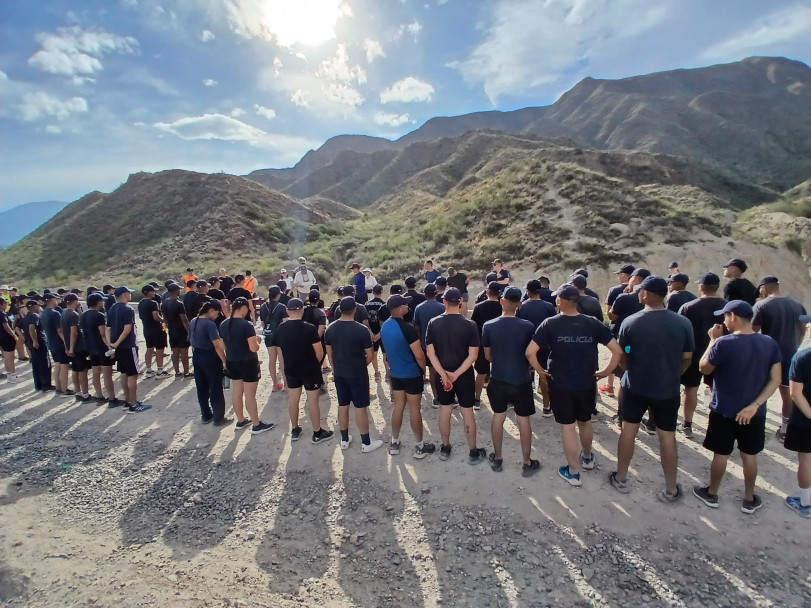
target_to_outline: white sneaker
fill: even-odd
[[[151,369],[147,369],[144,374],[146,378],[150,378],[155,376],[156,374],[156,372],[155,371]]]
[[[362,453],[367,453],[372,452],[378,449],[383,446],[384,442],[380,439],[374,439],[376,440],[371,440],[370,444],[366,445],[367,444],[361,444],[361,449]]]
[[[347,441],[345,441],[341,440],[340,445],[341,449],[344,450],[348,449],[352,441],[352,437],[350,434]]]
[[[7,380],[11,383],[19,383],[23,381],[23,378],[18,374],[9,374]]]

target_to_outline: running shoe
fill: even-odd
[[[151,378],[155,376],[156,374],[156,372],[155,371],[151,369],[147,369],[144,374],[145,378]]]
[[[655,435],[657,431],[656,423],[651,419],[649,418],[643,421],[643,426],[646,432],[650,435]]]
[[[107,400],[108,408],[113,409],[111,408],[121,407],[125,405],[124,401],[117,398]]]
[[[719,506],[718,495],[710,493],[709,488],[710,487],[694,486],[693,491],[694,496],[695,496],[710,508],[718,508]]]
[[[291,441],[298,441],[300,438],[302,433],[302,429],[299,425],[298,427],[292,429],[290,434],[291,438]]]
[[[675,494],[670,494],[666,488],[662,489],[657,495],[657,499],[661,502],[666,503],[674,503],[678,501],[683,497],[683,493],[681,485],[677,484]]]
[[[285,387],[284,383],[279,382],[279,383],[274,384],[272,388],[273,391],[279,391],[284,389]]]
[[[440,460],[446,461],[450,458],[452,446],[448,445],[440,444],[440,452],[439,456]]]
[[[564,465],[559,468],[558,472],[559,476],[565,480],[566,482],[575,487],[579,487],[582,485],[581,476],[579,473],[572,473],[570,470],[568,465]]]
[[[553,413],[551,408],[544,407],[543,409],[542,407],[542,417],[544,417],[548,418],[553,416]]]
[[[490,463],[491,469],[495,472],[501,472],[503,469],[503,458],[501,459],[496,458],[495,452],[489,454],[488,459]]]
[[[598,390],[601,392],[606,394],[610,396],[614,396],[615,392],[613,386],[606,384],[598,386]]]
[[[257,435],[271,430],[275,427],[275,423],[265,423],[260,421],[259,425],[253,425],[251,429],[251,435]]]
[[[322,428],[318,431],[313,433],[312,439],[312,443],[315,444],[327,441],[333,438],[334,434],[334,431],[329,431]]]
[[[763,502],[760,496],[756,494],[753,494],[753,499],[751,500],[742,499],[741,512],[748,514],[752,514],[763,506]]]
[[[481,410],[481,400],[479,399],[475,399],[473,407],[474,410],[477,411]]]
[[[130,405],[126,410],[127,413],[138,413],[146,411],[152,409],[152,405],[147,404],[140,401],[136,401],[135,403]]]
[[[594,470],[596,463],[596,457],[593,452],[589,456],[587,459],[581,450],[579,455],[579,459],[580,465],[584,470]]]
[[[776,431],[775,435],[776,439],[781,443],[783,443],[785,439],[786,435],[786,431],[781,427]]]
[[[204,424],[210,424],[213,420],[213,416],[205,417],[201,416],[201,423]]]
[[[785,501],[786,506],[800,516],[804,518],[811,518],[811,505],[802,506],[799,496],[788,496]]]
[[[418,446],[415,446],[414,457],[416,459],[422,459],[431,454],[435,453],[436,449],[435,444],[427,442],[423,442],[422,447]]]
[[[161,379],[170,377],[171,374],[168,371],[164,370],[158,370],[155,375],[156,378],[161,378]]]
[[[401,445],[400,441],[392,441],[390,444],[388,451],[389,455],[398,455],[400,451]]]
[[[220,421],[215,421],[213,422],[213,426],[218,427],[222,427],[231,426],[229,425],[235,421],[232,417],[227,417]]]
[[[692,439],[693,437],[692,423],[685,422],[681,426],[681,430],[685,437],[685,438]]]
[[[475,450],[470,452],[468,459],[468,463],[472,465],[478,464],[484,461],[487,457],[487,451],[483,448],[476,448]]]
[[[376,440],[371,440],[369,444],[361,444],[361,453],[369,453],[374,451],[378,449],[383,446],[384,442],[380,439],[374,439]]]
[[[522,477],[530,477],[537,473],[541,468],[541,463],[537,460],[531,459],[529,464],[522,464]]]
[[[609,474],[609,481],[610,485],[620,492],[626,494],[630,492],[630,489],[628,485],[627,480],[623,481],[618,478],[616,471]]]
[[[350,447],[353,437],[350,435],[348,435],[348,438],[345,442],[342,438],[340,445],[340,446],[342,450],[346,450]]]
[[[236,421],[235,426],[236,430],[243,430],[249,427],[252,423],[251,419],[247,418],[246,418],[242,421]]]

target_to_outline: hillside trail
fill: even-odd
[[[413,443],[407,419],[401,433],[402,453],[391,457],[384,449],[362,455],[356,428],[351,449],[342,452],[337,438],[321,446],[309,443],[310,425],[302,407],[303,440],[290,442],[285,391],[269,394],[269,382],[262,378],[259,396],[262,419],[278,423],[273,431],[257,436],[200,424],[193,381],[147,379],[139,383],[153,409],[138,416],[33,393],[30,384],[0,386],[0,605],[35,607],[93,606],[116,607],[218,607],[573,606],[664,606],[811,607],[811,579],[807,565],[808,524],[782,505],[786,494],[796,489],[796,458],[773,438],[779,421],[779,402],[770,400],[767,447],[760,459],[759,491],[766,506],[749,517],[739,511],[744,486],[738,457],[733,457],[721,493],[721,508],[710,510],[689,493],[693,485],[707,480],[710,454],[700,446],[707,423],[707,396],[701,391],[694,440],[679,435],[679,477],[687,495],[676,505],[663,505],[654,497],[663,485],[656,438],[641,432],[631,470],[631,494],[618,494],[606,481],[614,467],[618,429],[609,419],[617,407],[614,398],[601,399],[594,437],[598,468],[584,474],[583,488],[569,487],[556,473],[563,460],[558,427],[551,418],[533,417],[534,455],[544,466],[534,478],[521,477],[517,428],[510,414],[506,426],[503,473],[467,463],[460,411],[453,412],[451,460],[412,458]],[[386,382],[373,380],[372,435],[388,440],[391,408]],[[439,442],[436,411],[427,392],[423,408],[427,441]],[[487,398],[477,416],[479,445],[491,449]],[[327,428],[337,429],[334,384],[322,401]]]

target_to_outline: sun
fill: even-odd
[[[290,47],[297,45],[316,46],[336,37],[335,26],[340,17],[351,15],[351,11],[343,0],[264,0],[261,4],[263,24],[281,46]]]

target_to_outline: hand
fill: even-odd
[[[610,372],[606,369],[602,369],[604,370],[600,370],[595,373],[595,378],[599,380],[605,378],[610,375]]]
[[[33,343],[32,341],[33,348],[38,349],[39,349],[39,343]]]
[[[75,355],[73,351],[71,350],[69,350],[65,353],[70,357],[74,357]]]
[[[755,415],[759,408],[759,404],[753,404],[748,406],[739,412],[736,417],[736,422],[744,425],[748,424]]]
[[[724,325],[720,324],[714,324],[708,331],[708,335],[711,340],[716,340],[724,335]]]
[[[254,338],[259,346],[261,346],[262,342],[262,337],[257,335],[258,336],[254,336]]]
[[[451,383],[455,382],[456,378],[457,380],[459,375],[454,372],[446,372],[446,376],[449,382]]]
[[[551,375],[548,370],[542,368],[539,370],[535,370],[538,372],[539,376],[540,379],[545,381],[548,377],[552,376]]]

